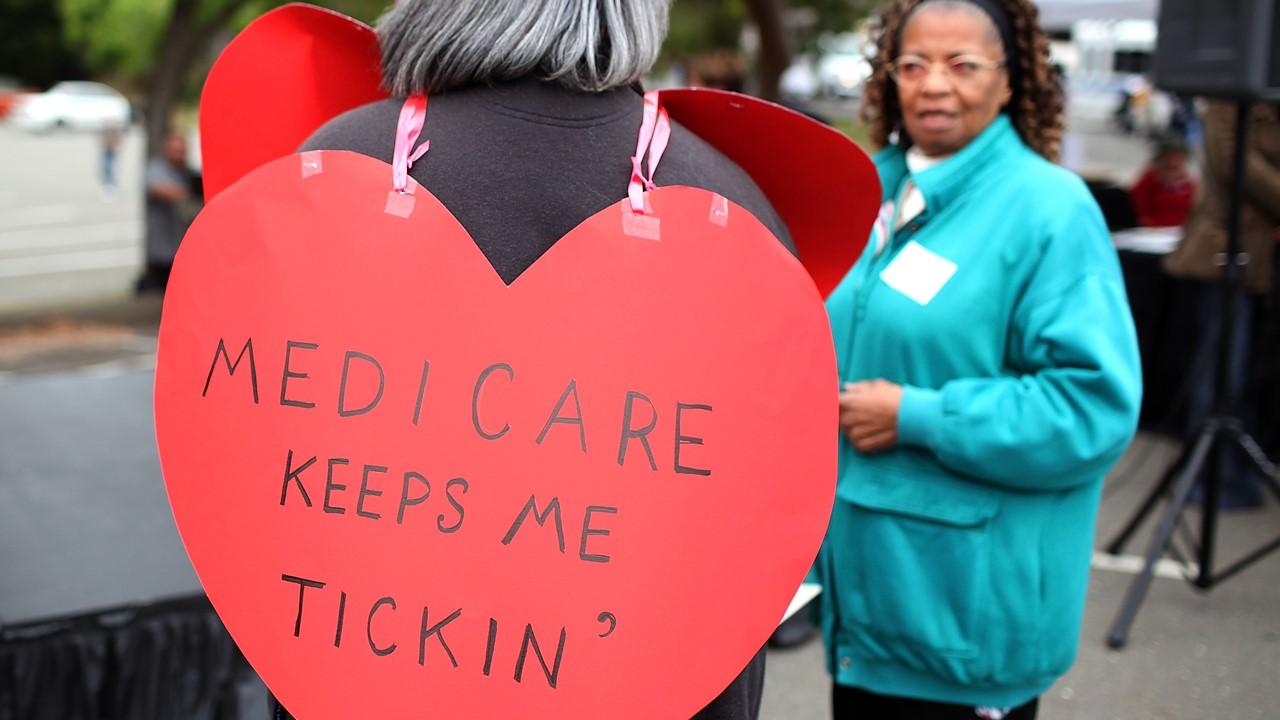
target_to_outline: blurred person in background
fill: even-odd
[[[1233,100],[1209,100],[1204,114],[1205,162],[1203,188],[1194,205],[1180,245],[1164,260],[1164,269],[1169,275],[1193,281],[1189,288],[1196,296],[1198,346],[1205,360],[1194,364],[1199,371],[1192,380],[1188,418],[1192,430],[1212,412],[1217,374],[1217,333],[1230,332],[1226,390],[1228,407],[1242,416],[1251,431],[1252,408],[1243,404],[1250,375],[1255,320],[1274,284],[1277,236],[1280,225],[1280,109],[1273,105],[1254,105],[1249,116],[1240,228],[1242,250],[1250,257],[1244,273],[1244,293],[1235,296],[1235,326],[1223,329],[1225,306],[1221,284],[1223,255],[1226,251],[1235,141],[1236,105]],[[1222,483],[1219,507],[1226,509],[1252,508],[1262,504],[1262,493],[1256,469],[1239,448],[1230,443],[1219,457]]]
[[[1119,129],[1126,134],[1132,134],[1137,128],[1137,119],[1139,112],[1145,115],[1149,112],[1150,84],[1140,75],[1130,75],[1124,81],[1119,91],[1120,99],[1114,112],[1113,117]]]
[[[123,135],[121,128],[113,123],[109,123],[103,127],[100,136],[101,153],[100,158],[100,178],[104,191],[108,195],[113,195],[118,189],[117,169],[118,165],[118,154]]]
[[[746,80],[747,70],[745,59],[736,51],[723,49],[703,53],[692,58],[687,67],[686,81],[689,86],[713,88],[735,92],[743,92]]]
[[[1187,145],[1180,137],[1166,133],[1155,142],[1155,151],[1149,164],[1129,192],[1140,225],[1146,227],[1181,227],[1186,221],[1198,186],[1189,169]]]
[[[1194,97],[1179,93],[1174,93],[1171,99],[1172,107],[1170,115],[1168,132],[1182,138],[1187,147],[1199,147],[1202,141],[1202,129]]]
[[[841,378],[839,478],[831,522],[814,570],[825,590],[819,598],[835,719],[1035,718],[1039,697],[1074,661],[1084,607],[1096,515],[1104,475],[1126,449],[1135,431],[1142,387],[1136,340],[1115,250],[1098,208],[1081,179],[1054,164],[1063,128],[1063,98],[1031,0],[894,0],[879,13],[875,71],[867,86],[864,116],[871,124],[885,204],[864,253],[828,301]]]
[[[200,176],[189,167],[187,160],[187,143],[185,137],[177,133],[170,133],[165,139],[162,156],[150,159],[145,169],[146,243],[146,256],[144,272],[135,285],[138,293],[164,291],[179,245],[189,226],[202,207]]]
[[[561,237],[592,215],[625,198],[644,107],[637,83],[656,61],[668,27],[669,0],[469,0],[465,2],[401,0],[378,23],[384,85],[394,97],[349,111],[326,124],[304,143],[302,150],[348,150],[390,162],[403,98],[420,92],[430,95],[422,137],[430,141],[430,151],[409,172],[457,218],[504,281],[510,284]],[[746,208],[794,253],[787,229],[764,195],[743,169],[673,120],[669,146],[655,177],[659,185],[686,185],[711,190]],[[694,717],[698,720],[754,720],[759,713],[764,677],[763,647],[722,693]]]

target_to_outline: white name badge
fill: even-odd
[[[887,285],[921,305],[927,305],[951,278],[958,268],[957,264],[927,249],[915,241],[910,241],[881,273],[880,278]]]

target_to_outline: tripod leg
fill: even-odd
[[[1109,632],[1107,640],[1109,647],[1116,649],[1122,648],[1127,642],[1130,629],[1138,611],[1148,592],[1154,576],[1154,569],[1170,540],[1178,519],[1190,494],[1195,480],[1204,465],[1218,430],[1217,423],[1208,422],[1197,437],[1188,463],[1177,476],[1170,503],[1148,548],[1143,569],[1130,585],[1120,610]]]
[[[1124,527],[1111,541],[1106,547],[1106,553],[1113,555],[1120,554],[1128,542],[1160,500],[1168,491],[1189,456],[1191,445],[1184,445],[1176,459],[1165,469],[1159,482],[1129,519]]]
[[[1254,438],[1237,425],[1229,428],[1233,440],[1243,450],[1263,476],[1263,480],[1275,495],[1280,499],[1280,467],[1271,462]]]
[[[1215,545],[1218,510],[1224,479],[1223,475],[1228,449],[1224,442],[1216,442],[1219,438],[1215,437],[1206,459],[1207,466],[1203,475],[1203,497],[1200,516],[1201,528],[1197,552],[1198,571],[1193,583],[1195,587],[1204,590],[1211,588],[1213,583],[1213,558]],[[1227,431],[1220,424],[1218,436]]]
[[[1220,571],[1213,579],[1214,584],[1223,582],[1240,571],[1274,551],[1280,549],[1280,537],[1252,552],[1232,564],[1228,567]]]

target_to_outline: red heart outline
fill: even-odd
[[[834,353],[821,301],[801,267],[753,216],[731,203],[724,226],[708,219],[714,194],[687,187],[660,188],[648,195],[662,226],[658,242],[622,233],[623,204],[613,205],[578,225],[510,286],[504,285],[456,219],[425,189],[415,185],[410,218],[385,214],[390,167],[353,153],[325,152],[270,161],[218,196],[195,221],[178,255],[164,309],[156,374],[156,430],[167,488],[180,532],[213,604],[247,657],[289,709],[306,719],[362,717],[686,718],[717,694],[765,641],[816,553],[834,494],[837,407]],[[604,565],[561,553],[535,525],[504,546],[500,539],[529,495],[561,499],[571,549],[582,509],[591,504],[618,508],[604,520],[612,535],[590,539],[613,559]],[[393,481],[382,482],[381,520],[355,517],[357,466],[377,462],[390,468],[384,479],[411,468],[431,478],[436,499],[409,525],[389,522]],[[383,403],[366,415],[337,418],[335,393],[344,349],[378,357],[388,378]],[[306,475],[314,506],[303,506],[296,491],[279,505],[287,453],[346,458],[342,515],[321,512],[322,468]],[[652,472],[634,441],[623,466],[616,464],[621,405],[627,390],[646,392],[660,416],[652,445],[660,470]],[[494,442],[478,437],[470,422],[472,379],[493,362],[509,362],[515,379],[484,391],[483,422],[510,424],[510,433]],[[688,465],[710,468],[710,477],[674,473],[671,411],[678,401],[715,407],[689,421],[706,444],[684,446]],[[578,384],[588,452],[581,453],[573,427],[556,424],[540,445],[533,437],[570,379]],[[550,660],[561,626],[568,640],[554,690],[530,654],[521,683],[512,676],[526,622]],[[253,404],[246,378],[210,367],[219,338],[234,355],[248,336],[254,338],[259,402]],[[464,610],[449,636],[459,669],[430,641],[422,667],[416,661],[423,604],[435,623],[458,606]],[[467,524],[456,534],[442,534],[429,520],[447,509],[444,480],[469,477]],[[319,345],[294,356],[288,396],[317,402],[314,410],[279,405],[286,339]],[[378,657],[365,645],[366,615],[380,595],[397,598],[397,608],[382,607],[367,628],[377,643],[397,642],[397,652]],[[292,636],[300,589],[282,574],[321,580],[296,637]],[[422,359],[432,362],[420,426],[411,423]],[[487,619],[500,624],[491,675],[483,675]],[[342,646],[334,648],[338,592],[348,591]],[[600,639],[604,611],[617,617],[614,634]]]

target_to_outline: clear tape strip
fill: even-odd
[[[648,193],[644,193],[643,198],[644,209],[642,213],[637,213],[632,209],[630,199],[619,202],[622,214],[622,228],[625,235],[655,241],[660,240],[660,218],[652,214],[652,208]]]
[[[712,200],[710,205],[709,222],[722,227],[727,226],[729,215],[729,207],[727,199],[723,196],[718,194],[713,194]]]
[[[395,189],[389,190],[384,208],[384,213],[403,218],[408,218],[412,213],[416,204],[416,199],[414,193],[414,184],[410,183],[404,192]]]
[[[300,154],[300,163],[301,177],[304,179],[323,173],[323,169],[322,156],[320,151],[308,151]]]

